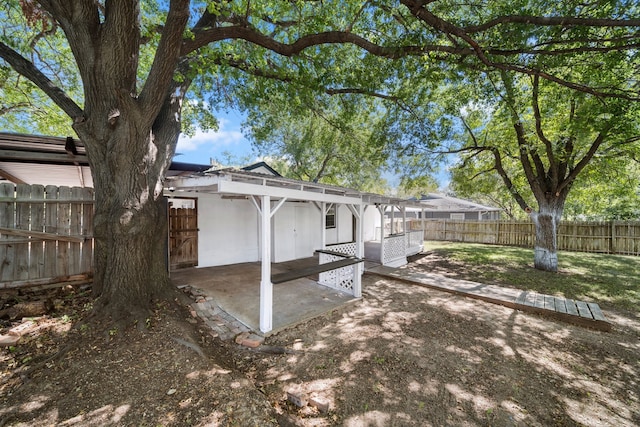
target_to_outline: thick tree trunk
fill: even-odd
[[[117,198],[97,205],[95,220],[95,235],[96,239],[94,289],[99,304],[97,308],[116,320],[124,318],[138,318],[145,315],[155,299],[166,297],[170,289],[167,265],[167,232],[166,205],[162,198],[147,201],[140,209],[129,209],[121,207]]]
[[[557,230],[562,214],[564,201],[553,200],[540,203],[540,208],[538,212],[532,212],[530,215],[535,227],[535,243],[534,266],[536,269],[553,272],[557,272],[558,268],[557,239]]]
[[[98,315],[109,317],[116,322],[142,320],[147,316],[154,300],[168,297],[172,289],[168,278],[167,241],[168,230],[167,207],[163,195],[163,180],[171,160],[174,144],[166,138],[177,138],[177,133],[166,129],[139,131],[129,123],[120,123],[104,142],[92,141],[94,147],[100,147],[99,153],[90,157],[96,197],[94,224],[95,247],[94,270],[94,292],[97,298],[96,309]]]

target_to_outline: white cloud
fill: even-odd
[[[200,150],[210,150],[222,147],[227,147],[236,145],[244,141],[244,137],[239,129],[228,129],[229,121],[222,119],[219,122],[219,129],[216,131],[203,131],[199,130],[191,137],[181,134],[178,140],[176,152],[182,153]]]

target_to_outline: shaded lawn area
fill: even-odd
[[[454,277],[483,283],[499,285],[569,298],[597,302],[602,308],[635,311],[640,304],[640,286],[638,279],[640,272],[640,257],[572,252],[559,252],[559,273],[544,272],[533,268],[534,249],[477,244],[427,241],[424,248],[425,255],[418,262],[428,264],[432,272]]]

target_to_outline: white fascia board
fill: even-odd
[[[222,180],[217,182],[219,193],[237,194],[246,195],[267,196],[307,201],[313,201],[331,203],[344,203],[358,205],[363,204],[360,197],[322,193],[311,191],[306,191],[289,188],[284,188],[273,186],[261,185],[239,182]]]
[[[196,177],[184,177],[168,180],[165,183],[165,194],[167,190],[173,194],[176,192],[191,192],[214,193],[218,193],[218,184],[220,180],[218,176],[200,176]]]
[[[167,180],[166,184],[177,189],[205,187],[209,187],[217,185],[220,181],[220,177],[213,175],[206,175],[202,176],[182,177],[174,179]]]

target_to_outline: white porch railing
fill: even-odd
[[[354,270],[359,265],[355,264],[350,266],[340,268],[320,273],[318,282],[322,285],[354,295]],[[356,242],[332,245],[328,245],[325,249],[347,255],[356,256]],[[319,263],[322,264],[343,259],[342,257],[323,253],[319,253]]]
[[[423,234],[423,230],[413,230],[405,234],[406,238],[406,256],[414,255],[422,251],[424,242]]]
[[[382,246],[382,261],[383,265],[388,265],[390,266],[406,264],[406,239],[404,233],[399,235],[396,235],[385,237]]]

